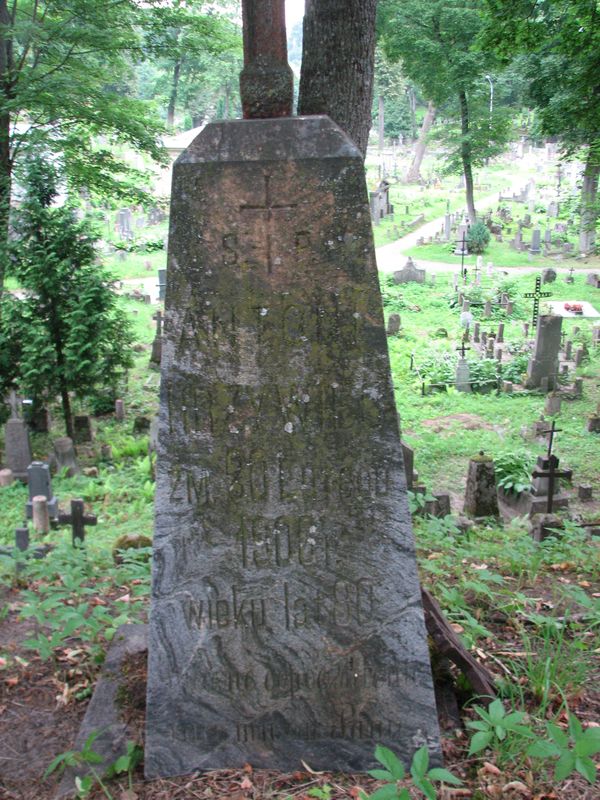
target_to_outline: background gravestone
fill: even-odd
[[[362,159],[352,142],[326,117],[219,122],[207,126],[174,167],[161,388],[145,762],[148,777],[245,764],[289,770],[305,759],[313,768],[352,771],[372,766],[375,743],[387,744],[408,761],[416,748],[427,742],[435,759],[439,754],[438,729],[415,558]]]

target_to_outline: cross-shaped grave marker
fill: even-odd
[[[296,204],[291,204],[287,205],[274,203],[271,194],[271,175],[265,173],[264,178],[265,201],[264,204],[244,204],[240,206],[240,212],[259,212],[263,218],[265,230],[265,245],[268,274],[272,274],[273,270],[272,244],[273,228],[273,224],[275,221],[275,212],[288,212],[292,211],[296,208]]]
[[[541,292],[541,277],[537,276],[535,283],[535,288],[534,292],[524,294],[524,298],[533,298],[534,302],[533,304],[532,323],[533,327],[536,328],[538,322],[540,301],[542,298],[551,296],[552,292]]]
[[[70,514],[62,513],[58,514],[58,525],[66,525],[70,524],[72,529],[72,538],[73,546],[76,546],[76,540],[78,540],[79,544],[83,544],[85,537],[85,526],[90,525],[95,526],[97,523],[97,516],[93,514],[85,514],[83,499],[71,499],[71,510]]]
[[[548,466],[548,470],[534,470],[531,477],[538,478],[548,478],[547,511],[548,514],[552,513],[554,495],[555,481],[560,478],[571,479],[572,475],[572,470],[567,470],[557,471],[559,460],[552,452],[555,433],[559,432],[563,429],[556,428],[556,423],[554,420],[550,429],[540,433],[544,435],[549,434],[549,438],[547,454]]]
[[[463,340],[460,347],[456,348],[456,350],[461,352],[461,356],[463,360],[465,357],[465,351],[472,349],[469,347],[465,346],[465,341]]]

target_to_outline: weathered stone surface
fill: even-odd
[[[77,463],[75,451],[72,439],[69,437],[62,437],[55,440],[53,444],[54,450],[54,463],[58,472],[66,467],[68,478],[79,473],[80,469]]]
[[[32,459],[31,450],[27,428],[25,423],[22,419],[12,418],[6,422],[4,440],[5,438],[5,460],[7,468],[11,470],[15,478],[22,480],[26,480],[27,474],[27,469]]]
[[[470,459],[465,493],[464,512],[472,517],[499,516],[495,476],[494,463],[492,458],[481,453],[477,456]]]
[[[313,768],[354,771],[372,765],[375,743],[388,744],[406,760],[424,742],[438,755],[438,731],[403,467],[361,156],[349,139],[326,117],[212,123],[175,163],[162,366],[145,765],[148,777],[245,764],[289,770],[305,759]]]
[[[127,657],[144,653],[147,648],[147,626],[140,624],[127,624],[119,627],[115,633],[102,668],[101,674],[87,709],[75,742],[75,750],[81,750],[89,736],[94,733],[99,733],[93,744],[93,750],[101,756],[102,761],[91,766],[84,764],[75,769],[70,768],[66,770],[57,792],[56,798],[72,797],[75,791],[75,778],[90,774],[93,768],[98,775],[103,776],[108,768],[121,756],[127,753],[127,743],[130,733],[126,720],[121,708],[123,700],[119,698],[119,690],[124,684],[122,667]]]
[[[556,376],[558,372],[558,357],[561,341],[562,317],[549,315],[539,316],[533,357],[529,362],[527,371],[528,375],[526,386],[529,388],[542,387],[547,379],[547,387],[552,389],[557,385]]]
[[[74,423],[74,444],[83,444],[93,442],[93,435],[91,421],[90,417],[87,415],[82,415],[80,416],[75,416],[73,421]]]

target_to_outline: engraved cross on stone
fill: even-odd
[[[283,211],[288,212],[292,211],[296,208],[295,204],[288,205],[278,204],[274,203],[271,192],[270,175],[264,174],[265,190],[265,199],[264,204],[259,205],[249,204],[240,205],[240,212],[244,212],[251,211],[260,213],[264,219],[265,242],[265,246],[267,261],[267,270],[270,275],[273,271],[273,258],[272,247],[273,223],[275,219],[275,213]]]
[[[240,89],[244,119],[270,118],[290,116],[292,112],[293,92],[293,73],[287,62],[287,48],[285,18],[285,0],[242,0],[244,59],[244,68],[240,75]]]
[[[551,292],[541,292],[541,278],[539,275],[536,279],[534,292],[524,294],[524,297],[534,299],[533,307],[532,322],[534,329],[537,325],[539,315],[540,299],[551,296]]]

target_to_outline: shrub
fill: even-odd
[[[469,252],[479,254],[484,253],[490,241],[490,233],[486,225],[482,222],[477,222],[470,227],[466,238]]]

